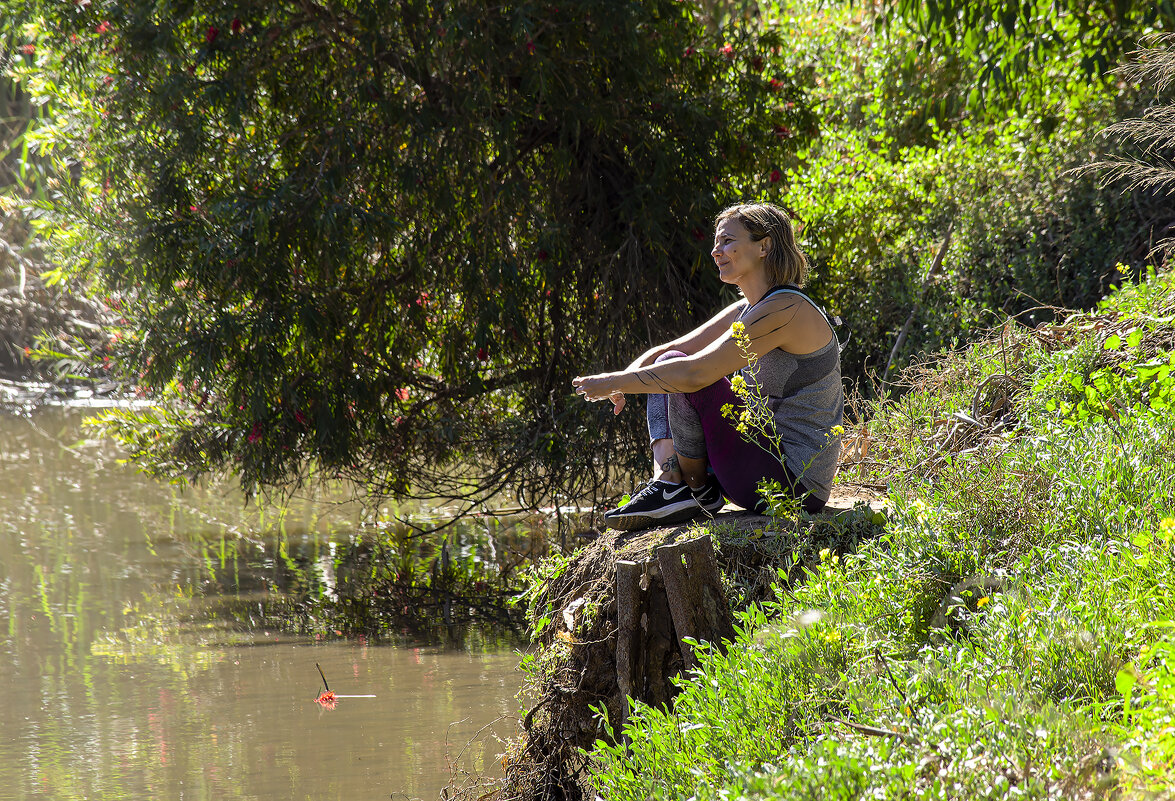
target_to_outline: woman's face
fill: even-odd
[[[749,232],[742,223],[735,218],[727,218],[716,228],[714,244],[711,254],[719,270],[720,279],[726,283],[738,283],[744,278],[764,269],[764,261],[769,244],[766,238],[757,242],[752,240]]]

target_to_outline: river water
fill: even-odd
[[[320,500],[294,503],[284,513],[244,506],[241,495],[229,487],[179,489],[144,477],[119,462],[110,444],[86,438],[78,410],[47,409],[25,418],[0,413],[0,799],[292,799],[333,800],[437,798],[443,786],[497,773],[503,738],[514,735],[520,709],[518,655],[492,638],[471,639],[462,647],[383,645],[359,639],[301,637],[282,632],[261,614],[261,603],[277,591],[282,558],[318,561],[355,531],[357,509]],[[314,703],[323,686],[316,663],[340,699],[333,710]],[[246,542],[264,558],[244,559],[225,543]],[[231,618],[217,612],[225,607],[238,610]]]

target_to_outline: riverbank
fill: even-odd
[[[111,394],[118,385],[100,368],[101,356],[109,351],[119,318],[117,308],[67,284],[47,286],[40,276],[49,266],[16,252],[0,236],[0,403],[35,403],[39,397],[57,392],[73,394],[73,389],[84,388],[95,394]]]
[[[726,653],[703,653],[699,670],[682,680],[671,710],[635,705],[621,744],[593,707],[615,722],[617,697],[608,688],[608,602],[609,564],[627,548],[646,550],[666,535],[655,531],[627,542],[613,532],[534,580],[530,616],[542,649],[528,665],[541,702],[526,719],[530,729],[508,754],[506,797],[705,798],[857,798],[1145,797],[1170,793],[1175,737],[1172,732],[1175,600],[1166,588],[1175,562],[1175,382],[1170,351],[1175,345],[1175,288],[1168,273],[1116,293],[1092,313],[1074,314],[1052,326],[1030,329],[1010,321],[985,342],[908,373],[909,391],[896,403],[878,407],[857,431],[839,480],[888,486],[889,509],[882,526],[868,512],[845,526],[810,521],[785,529],[701,527],[720,543],[728,598],[738,611],[739,635]],[[766,558],[746,571],[735,555],[740,537]],[[761,587],[750,593],[744,578],[754,573]],[[774,592],[763,592],[763,576],[773,577]]]

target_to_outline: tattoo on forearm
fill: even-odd
[[[680,468],[679,464],[678,455],[674,454],[661,464],[661,470],[666,473],[678,472]]]
[[[635,373],[636,378],[645,386],[655,386],[662,392],[676,394],[682,394],[683,390],[674,386],[660,377],[655,370],[647,369]]]

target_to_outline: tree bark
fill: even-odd
[[[721,579],[710,536],[706,535],[684,542],[661,546],[654,552],[662,573],[670,610],[686,667],[695,667],[698,663],[692,647],[685,642],[685,638],[709,642],[721,650],[725,649],[723,641],[733,641],[735,637],[731,612],[722,587]]]

